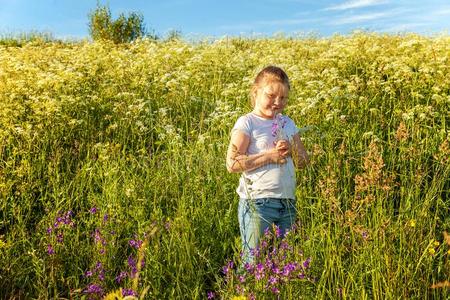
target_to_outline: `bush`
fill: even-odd
[[[112,20],[111,12],[108,6],[104,6],[98,5],[96,9],[89,14],[89,28],[90,34],[93,40],[110,40],[117,44],[130,42],[138,38],[146,36],[156,39],[156,36],[147,33],[144,22],[143,15],[132,11],[127,17],[122,12],[116,20]]]

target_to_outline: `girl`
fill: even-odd
[[[251,103],[253,107],[253,111],[239,118],[233,127],[226,159],[228,172],[242,172],[237,190],[240,197],[238,213],[244,262],[252,263],[254,259],[253,252],[265,230],[274,225],[281,231],[279,235],[283,236],[286,230],[291,227],[296,218],[295,191],[296,184],[294,164],[298,168],[302,168],[308,163],[309,159],[298,133],[299,130],[290,118],[281,114],[287,103],[290,86],[288,77],[282,69],[274,66],[268,66],[258,73],[251,89]]]

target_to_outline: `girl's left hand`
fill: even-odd
[[[279,152],[280,156],[284,157],[285,158],[291,155],[291,147],[290,143],[286,140],[280,140],[276,143],[275,147],[278,152]]]

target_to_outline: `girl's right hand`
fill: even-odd
[[[275,147],[283,158],[285,158],[291,155],[291,145],[289,142],[289,141],[283,139],[277,141]]]
[[[272,163],[279,164],[283,164],[287,162],[286,158],[282,155],[281,154],[279,150],[275,148],[268,150],[268,154]]]

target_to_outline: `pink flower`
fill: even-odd
[[[53,255],[55,252],[52,246],[52,245],[49,244],[47,247],[47,251],[48,255]]]

